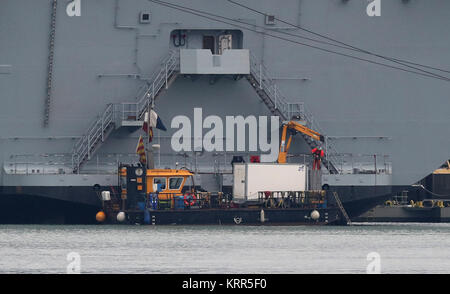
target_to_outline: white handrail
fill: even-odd
[[[148,107],[150,100],[155,98],[162,87],[168,87],[168,80],[174,72],[178,70],[179,64],[179,51],[172,51],[164,58],[159,70],[154,73],[150,79],[151,83],[148,82],[143,86],[139,88],[136,97],[137,101],[133,102],[126,102],[114,104],[108,104],[106,108],[101,115],[97,117],[87,129],[86,133],[74,144],[72,155],[72,164],[74,169],[78,172],[81,164],[85,161],[90,159],[91,153],[94,149],[96,145],[105,140],[105,132],[115,123],[115,119],[126,120],[140,120]]]
[[[264,64],[260,63],[255,56],[251,54],[250,57],[250,71],[258,85],[260,89],[264,90],[268,98],[269,98],[275,109],[277,109],[282,116],[282,120],[290,120],[295,115],[299,115],[301,119],[305,121],[308,127],[317,131],[322,134],[324,134],[311,113],[305,107],[304,103],[291,103],[287,102],[286,96],[281,92],[272,78]],[[327,142],[326,147],[326,160],[328,164],[328,168],[332,168],[337,172],[339,172],[338,168],[339,164],[339,158],[335,155],[339,153],[335,149],[334,145]]]

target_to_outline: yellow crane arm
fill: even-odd
[[[292,133],[289,138],[286,144],[287,129],[290,129],[304,134],[318,141],[324,142],[324,136],[317,132],[294,121],[290,121],[283,125],[282,135],[279,153],[278,158],[278,163],[286,163],[287,155],[288,151],[289,151],[292,140]]]

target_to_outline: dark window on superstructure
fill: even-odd
[[[150,17],[151,17],[150,12],[141,12],[139,18],[139,22],[143,24],[147,24],[151,22]]]
[[[203,49],[210,49],[213,55],[214,53],[215,55],[215,40],[214,36],[203,36]]]
[[[265,24],[268,25],[274,25],[275,23],[275,16],[273,15],[266,15],[265,18]]]
[[[183,177],[176,177],[172,178],[169,178],[169,189],[174,190],[175,190],[179,189],[183,181]]]
[[[161,190],[165,190],[166,188],[166,178],[162,177],[158,177],[160,178],[154,178],[153,180],[153,184],[160,184],[160,188]]]

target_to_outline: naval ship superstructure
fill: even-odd
[[[3,221],[14,222],[17,210],[41,208],[50,198],[81,211],[78,205],[99,206],[98,192],[118,186],[117,166],[121,163],[132,163],[138,160],[134,150],[141,131],[143,115],[153,100],[157,114],[169,128],[166,132],[155,129],[152,144],[159,146],[153,153],[156,168],[187,167],[196,172],[195,182],[205,190],[231,190],[233,156],[239,156],[248,161],[252,155],[265,153],[245,141],[245,148],[205,150],[201,143],[212,125],[205,122],[205,118],[215,116],[225,122],[227,117],[267,117],[269,130],[271,116],[278,116],[281,122],[298,116],[304,124],[326,136],[322,188],[337,190],[350,216],[356,216],[396,192],[405,190],[434,170],[449,156],[449,101],[450,39],[443,29],[450,26],[450,2],[442,0],[382,0],[378,1],[344,0],[231,1],[221,0],[170,1],[126,0],[37,0],[3,0],[0,4],[0,99],[1,202],[8,208]],[[301,137],[296,140],[289,162],[311,163],[311,150],[318,143]],[[183,150],[174,150],[174,138],[179,130],[178,118],[186,118],[192,125],[191,138]],[[225,124],[219,143],[231,139]],[[54,204],[45,204],[50,215]],[[247,126],[247,137],[255,130]]]

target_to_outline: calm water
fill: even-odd
[[[376,252],[380,255],[381,273],[450,273],[450,224],[359,224],[351,227],[308,227],[198,226],[70,226],[4,225],[0,226],[0,273],[66,273],[66,269],[70,263],[67,258],[71,251],[80,255],[80,272],[85,273],[282,273],[365,273],[368,265],[367,255],[371,252]]]

